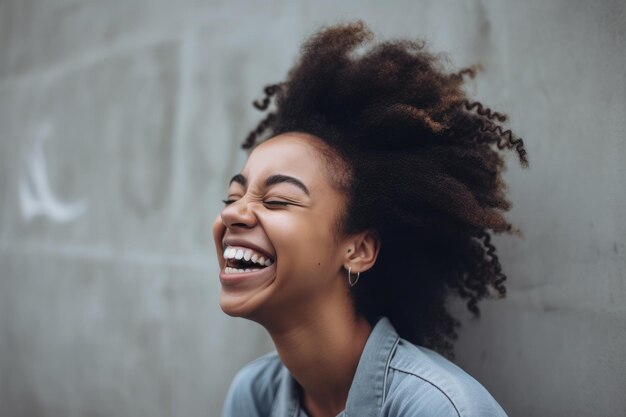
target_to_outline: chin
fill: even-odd
[[[221,308],[224,313],[232,317],[238,317],[251,319],[256,315],[254,314],[258,307],[246,297],[228,294],[222,291],[219,302]]]
[[[243,317],[245,313],[246,309],[243,308],[240,302],[237,302],[236,297],[229,296],[222,293],[220,297],[219,305],[223,312],[228,315],[234,317]]]

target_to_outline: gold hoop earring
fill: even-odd
[[[348,280],[350,287],[352,287],[356,285],[358,281],[360,276],[360,272],[357,272],[356,274],[356,278],[353,282],[352,280],[351,273],[351,267],[349,267],[348,274]]]

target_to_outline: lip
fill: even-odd
[[[253,284],[257,281],[264,281],[273,279],[276,273],[276,265],[275,261],[272,265],[258,270],[258,271],[239,273],[234,273],[226,274],[223,267],[220,271],[219,277],[220,281],[223,286],[237,286],[248,283]]]

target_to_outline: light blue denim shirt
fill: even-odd
[[[506,416],[505,412],[484,387],[469,375],[451,362],[431,350],[413,345],[399,336],[387,318],[381,318],[375,326],[367,341],[350,388],[345,410],[340,413],[339,417],[436,417],[441,416],[472,417],[495,417]],[[305,411],[300,407],[297,384],[274,351],[246,365],[236,376],[232,383],[225,402],[222,417],[308,417]]]

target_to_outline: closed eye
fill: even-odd
[[[265,201],[264,204],[268,206],[286,206],[290,204],[290,203],[282,201]]]
[[[286,206],[290,204],[289,202],[281,201],[265,201],[264,204],[268,206]],[[227,199],[222,201],[226,207],[227,206],[236,202],[238,200],[232,199]]]

